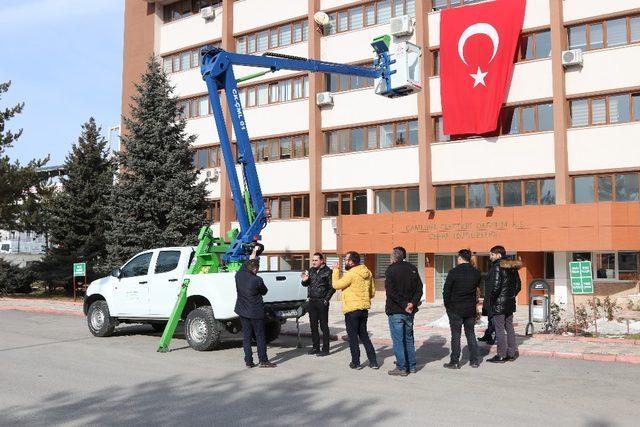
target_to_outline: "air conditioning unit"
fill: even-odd
[[[214,6],[206,6],[208,7],[203,7],[200,12],[203,19],[207,20],[211,20],[215,18],[215,11],[213,7]]]
[[[328,106],[332,106],[334,105],[333,96],[330,92],[321,92],[316,95],[316,104],[320,107]]]
[[[219,169],[215,168],[213,171],[209,170],[206,172],[206,180],[211,183],[216,182],[217,182],[220,174]]]
[[[407,15],[403,15],[390,19],[390,34],[394,36],[400,36],[411,35],[413,32],[413,20],[411,16]]]
[[[582,51],[579,49],[575,49],[562,52],[562,65],[565,67],[575,66],[578,65],[582,65],[583,63]]]

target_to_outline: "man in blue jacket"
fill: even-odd
[[[264,368],[272,368],[277,366],[276,364],[269,362],[266,349],[265,326],[264,316],[265,317],[263,297],[268,291],[263,279],[256,275],[259,268],[259,261],[250,258],[236,274],[235,278],[237,294],[237,299],[234,312],[240,316],[243,333],[243,344],[246,367],[251,368],[256,366],[253,360],[252,348],[251,347],[252,336],[255,336],[259,361],[259,367]]]

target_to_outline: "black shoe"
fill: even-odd
[[[451,362],[443,364],[443,367],[449,369],[460,369],[461,367],[459,363],[457,362]]]
[[[314,348],[313,348],[306,353],[309,355],[315,355],[321,352],[319,351],[321,350]]]
[[[361,368],[360,364],[357,364],[353,362],[350,362],[349,365],[350,368],[353,369],[361,369]]]
[[[490,339],[490,340],[485,341],[486,344],[490,346],[493,346],[495,344],[495,340],[494,339]]]
[[[319,357],[324,357],[329,355],[330,354],[329,351],[320,351],[316,353],[316,356]]]
[[[277,364],[268,361],[266,362],[260,362],[258,366],[261,368],[273,368],[277,367]]]
[[[477,339],[477,340],[483,342],[487,342],[493,339],[489,336],[483,336],[478,338]]]
[[[399,376],[404,377],[408,376],[409,373],[407,371],[396,368],[388,372],[388,375],[395,376]]]
[[[249,362],[251,363],[246,363],[246,367],[249,368],[253,368],[257,365],[253,362]]]
[[[506,362],[512,362],[519,358],[519,354],[517,353],[513,356],[507,356],[505,359]]]
[[[369,366],[372,369],[377,370],[381,367],[376,363],[370,363]]]
[[[507,360],[507,358],[503,358],[498,355],[496,355],[489,359],[487,359],[487,362],[494,363],[505,363]]]
[[[470,365],[473,368],[479,368],[480,364],[477,362],[471,362]]]

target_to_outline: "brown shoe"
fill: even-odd
[[[260,362],[258,366],[261,368],[273,368],[277,367],[277,364],[268,361],[266,362]]]
[[[395,376],[399,376],[404,377],[408,376],[408,372],[404,370],[401,370],[396,368],[390,371],[388,371],[388,375]]]

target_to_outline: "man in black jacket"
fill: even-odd
[[[240,316],[243,333],[243,344],[246,367],[251,368],[256,366],[253,360],[252,350],[251,346],[252,336],[255,336],[259,361],[259,367],[266,368],[276,367],[276,364],[269,362],[266,349],[265,326],[264,317],[265,317],[263,297],[268,291],[268,290],[262,279],[257,274],[259,267],[259,262],[255,259],[249,259],[244,265],[235,275],[237,298],[234,312]]]
[[[516,297],[522,287],[518,272],[522,265],[521,261],[505,259],[507,250],[502,246],[494,246],[490,251],[491,267],[485,279],[485,293],[489,292],[489,308],[495,328],[497,347],[497,354],[486,361],[493,363],[502,363],[515,360],[518,356],[513,323],[513,314],[516,310]]]
[[[451,331],[451,355],[450,362],[444,364],[444,368],[455,369],[460,369],[459,361],[461,350],[461,331],[463,324],[470,355],[470,366],[474,368],[479,367],[480,358],[474,330],[478,292],[482,274],[470,263],[472,255],[470,250],[463,249],[458,252],[457,265],[448,273],[443,290],[444,303],[449,319]]]
[[[311,260],[311,268],[301,274],[301,285],[308,288],[308,308],[313,347],[308,353],[310,355],[325,356],[329,355],[329,351],[330,333],[328,323],[328,317],[330,300],[335,291],[332,286],[332,270],[325,263],[324,256],[320,253],[315,253]],[[320,351],[320,341],[318,325],[322,331],[323,345]]]
[[[386,302],[385,311],[388,316],[389,326],[393,344],[393,348],[396,358],[396,368],[388,372],[391,376],[406,376],[410,373],[416,373],[416,362],[413,327],[414,316],[417,311],[423,293],[422,289],[423,285],[417,269],[415,266],[405,261],[406,255],[405,249],[401,247],[395,247],[391,254],[391,264],[385,272],[385,280]]]

